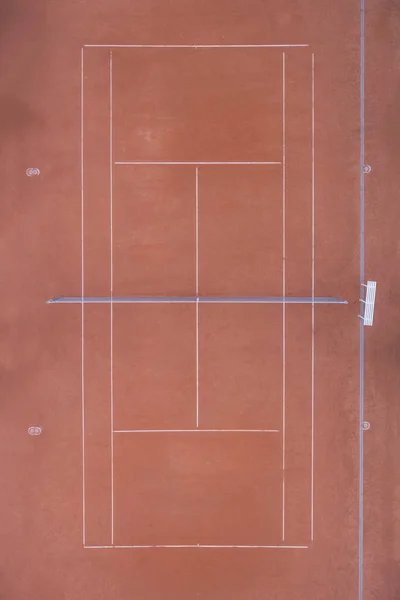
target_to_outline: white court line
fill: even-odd
[[[199,293],[199,197],[198,174],[198,167],[196,167],[196,190],[195,194],[196,208],[196,235],[195,233],[196,245],[195,256],[196,264],[195,268],[196,274],[196,427],[199,427],[199,297],[198,299]]]
[[[86,504],[85,481],[85,401],[84,378],[84,304],[83,300],[84,296],[84,50],[82,47],[81,52],[81,149],[80,147],[81,155],[81,296],[82,300],[81,307],[81,408],[82,430],[82,515],[83,543],[85,546],[86,536]]]
[[[159,44],[85,44],[85,47],[92,47],[121,48],[191,48],[195,49],[200,48],[272,48],[297,47],[309,47],[309,44],[239,44],[235,45],[231,44],[165,44]]]
[[[314,538],[314,438],[315,404],[314,384],[315,384],[315,309],[314,296],[315,298],[315,78],[314,55],[312,53],[312,212],[312,301],[313,299],[311,311],[312,317],[311,363],[312,373],[311,392],[312,414],[311,449],[311,537],[312,542]]]
[[[194,429],[147,429],[125,430],[114,430],[114,434],[121,433],[187,433],[191,432],[200,433],[264,433],[279,433],[279,430],[273,429],[203,429],[198,428]]]
[[[114,305],[112,301],[113,295],[113,88],[112,53],[110,50],[109,67],[109,112],[110,110],[109,119],[110,157],[110,250],[110,296],[111,300],[110,307],[110,426],[111,448],[111,543],[114,544],[114,438],[113,434],[114,426],[114,397],[113,374],[113,309]]]
[[[286,293],[286,267],[285,263],[286,259],[286,182],[286,79],[286,71],[285,54],[283,51],[282,58],[282,257],[282,296],[285,297]],[[282,305],[282,542],[285,538],[285,472],[286,430],[286,305],[284,302]]]
[[[90,546],[88,545],[83,547],[86,549],[128,549],[173,548],[203,548],[228,549],[232,548],[241,549],[307,549],[309,546],[293,545],[218,545],[194,544],[190,545],[186,545],[120,545]]]
[[[196,272],[196,301],[198,300],[199,294],[199,170],[196,166],[196,186],[195,190],[196,212],[196,234],[195,232],[196,238],[196,268],[195,266]]]
[[[117,161],[114,165],[280,165],[281,162],[265,162],[257,161],[259,162],[249,161],[227,161],[223,162],[213,161],[150,161]]]

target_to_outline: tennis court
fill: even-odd
[[[82,297],[110,297],[109,306],[84,305],[82,343],[84,347],[83,364],[85,474],[83,483],[85,500],[84,546],[304,546],[313,538],[314,398],[313,261],[314,159],[314,56],[305,47],[287,48],[250,47],[146,48],[84,48],[82,69],[83,85],[83,258],[95,256],[84,271]],[[294,192],[296,173],[286,169],[286,151],[295,135],[305,161],[300,166],[307,176],[301,193]],[[253,303],[264,296],[286,296],[287,286],[296,296],[309,295],[309,306]],[[286,260],[286,228],[294,219],[296,258]],[[139,303],[113,304],[112,298],[147,297]],[[297,206],[292,219],[287,219],[287,195]],[[286,384],[295,378],[297,391],[286,399]],[[299,130],[294,111],[308,115]],[[207,304],[183,299],[209,297]],[[108,408],[100,415],[99,404]],[[172,142],[159,142],[168,135]],[[98,260],[106,254],[105,265]]]
[[[9,571],[16,576],[23,560],[32,562],[21,581],[6,579],[7,597],[16,598],[29,589],[45,598],[63,593],[66,598],[129,598],[133,590],[141,599],[245,599],[362,598],[360,548],[360,351],[360,257],[364,252],[360,198],[360,90],[360,7],[358,3],[293,5],[256,2],[195,5],[152,3],[44,3],[47,21],[55,24],[41,53],[49,63],[44,77],[29,83],[32,122],[12,148],[24,148],[24,169],[7,165],[20,187],[8,190],[14,198],[30,195],[30,208],[15,207],[18,226],[13,230],[13,211],[7,212],[6,248],[14,248],[33,231],[38,250],[28,262],[29,244],[23,240],[5,276],[23,282],[30,297],[29,308],[15,300],[16,283],[5,303],[6,318],[28,342],[7,360],[25,374],[19,384],[5,382],[11,395],[23,399],[6,409],[6,421],[19,424],[19,409],[29,421],[23,435],[13,426],[4,433],[7,446],[19,449],[11,458],[14,525],[7,530]],[[19,48],[17,38],[9,37],[9,48]],[[44,555],[32,552],[39,543]]]

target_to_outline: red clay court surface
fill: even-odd
[[[394,565],[400,554],[397,532],[399,478],[394,465],[397,410],[393,328],[396,315],[391,295],[398,208],[390,205],[390,219],[378,218],[394,193],[391,154],[398,144],[394,120],[376,117],[380,97],[397,93],[379,69],[392,57],[398,12],[380,2],[367,3],[365,38],[374,56],[366,55],[366,158],[373,168],[365,178],[365,278],[378,279],[379,306],[374,326],[360,338],[359,304],[360,270],[360,84],[360,2],[204,2],[106,1],[19,3],[1,7],[2,159],[4,198],[2,205],[2,442],[3,452],[1,586],[3,598],[190,600],[275,600],[396,598],[399,582]],[[45,300],[62,294],[77,297],[196,297],[333,296],[348,300],[348,305],[165,302],[47,305]],[[364,434],[364,520],[360,530],[360,427],[364,415],[372,427]],[[42,427],[41,435],[27,435],[31,426]],[[28,168],[40,168],[40,175],[26,177]],[[360,561],[360,531],[364,536]]]

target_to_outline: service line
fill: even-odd
[[[212,161],[147,161],[116,161],[114,165],[171,165],[169,166],[176,165],[281,165],[281,161]]]
[[[276,48],[297,47],[297,48],[310,46],[307,44],[232,44],[85,44],[85,47],[91,47],[98,48],[96,47],[115,48],[189,48],[196,49],[200,48],[209,49],[218,48],[225,49],[234,48]]]
[[[303,549],[307,549],[309,546],[293,545],[214,545],[198,544],[176,545],[170,544],[172,545],[113,545],[95,546],[89,545],[83,547],[86,549],[131,549],[166,548],[186,548],[231,549]]]
[[[279,430],[273,429],[203,429],[197,428],[195,429],[132,429],[114,430],[114,434],[127,433],[279,433]]]

